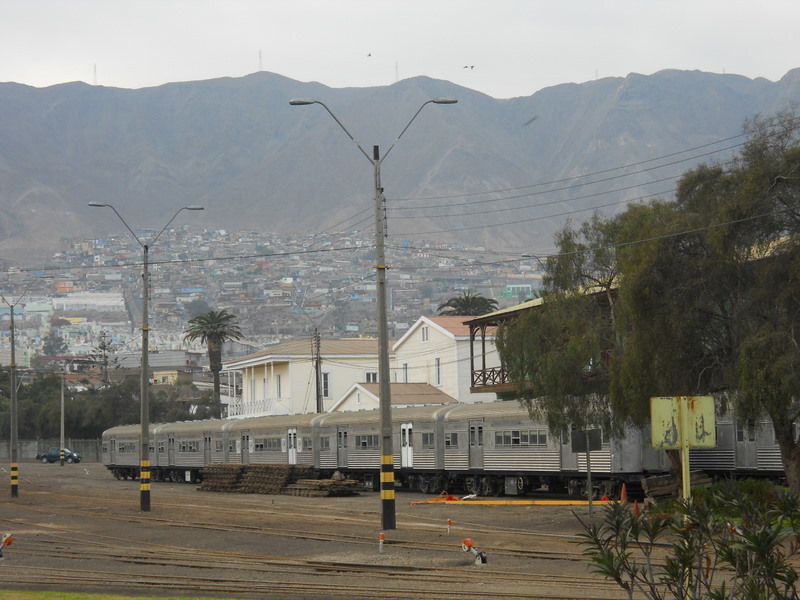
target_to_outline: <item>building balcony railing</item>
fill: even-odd
[[[506,370],[501,366],[499,367],[494,367],[472,371],[472,387],[479,387],[483,386],[505,384],[510,383]]]

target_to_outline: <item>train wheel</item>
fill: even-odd
[[[432,486],[431,481],[427,476],[421,475],[418,481],[418,488],[421,493],[426,494],[430,494],[432,490]]]
[[[473,476],[470,476],[465,479],[464,486],[466,491],[471,494],[479,494],[480,490],[479,489],[479,482],[477,477]]]
[[[579,480],[575,479],[570,479],[567,483],[567,493],[571,496],[579,496],[583,494],[584,487],[583,483]]]
[[[487,496],[499,496],[501,493],[501,487],[499,482],[495,477],[488,476],[481,479],[480,484],[480,495]]]

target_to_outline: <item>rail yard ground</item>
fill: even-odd
[[[10,482],[0,498],[0,533],[9,532],[15,537],[0,565],[0,589],[110,593],[132,595],[272,599],[366,598],[448,600],[456,597],[581,600],[625,598],[620,588],[591,573],[575,537],[582,529],[576,515],[589,522],[588,506],[506,506],[411,504],[432,497],[398,491],[396,503],[397,529],[385,532],[385,542],[380,553],[381,502],[378,494],[366,491],[356,496],[311,498],[280,495],[230,494],[198,491],[193,484],[153,483],[150,512],[141,512],[138,481],[116,481],[100,463],[64,464],[20,463],[19,497],[11,499]],[[463,538],[471,538],[477,549],[487,554],[487,564],[475,564],[475,554],[461,550]],[[602,507],[593,509],[595,522],[602,517]],[[7,464],[2,473],[9,482]]]

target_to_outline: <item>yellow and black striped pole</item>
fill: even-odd
[[[18,465],[15,461],[11,463],[10,473],[11,495],[12,498],[18,498],[18,482],[19,478],[18,473]]]
[[[395,495],[394,477],[393,458],[391,454],[387,456],[382,456],[381,462],[380,489],[382,508],[382,529],[391,530],[396,528],[396,518]]]
[[[151,485],[150,462],[148,459],[140,462],[140,509],[143,511],[150,511],[150,491]]]

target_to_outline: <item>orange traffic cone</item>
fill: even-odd
[[[637,500],[634,501],[634,506],[633,511],[634,509],[634,515],[637,517],[639,517],[641,513],[640,508]]]
[[[620,502],[626,504],[628,503],[626,482],[625,484],[624,481],[621,488],[620,501]]]

